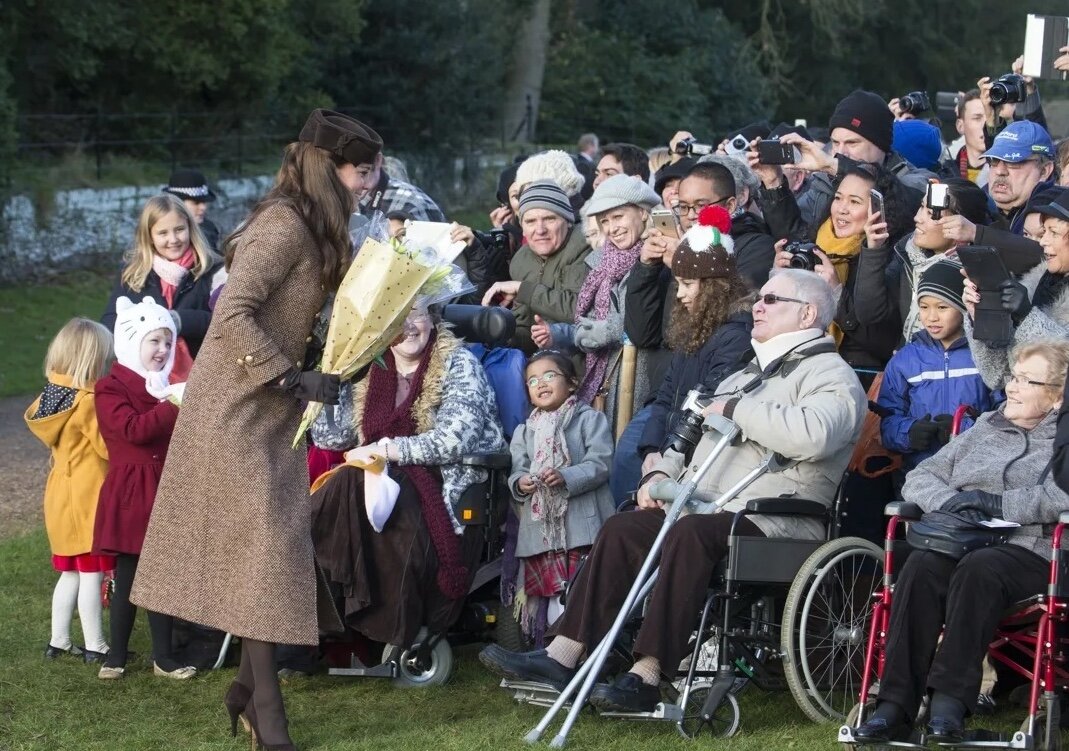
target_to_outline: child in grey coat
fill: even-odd
[[[562,611],[559,596],[587,549],[591,546],[605,519],[615,511],[608,482],[614,443],[606,416],[578,400],[575,394],[579,382],[572,361],[557,351],[545,350],[530,357],[525,373],[529,397],[534,408],[525,423],[518,427],[511,440],[512,470],[509,481],[519,521],[516,555],[520,562],[515,601],[525,631],[540,645],[546,628]]]

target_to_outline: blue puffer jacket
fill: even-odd
[[[968,346],[967,340],[963,335],[947,350],[924,329],[912,336],[912,340],[893,356],[886,368],[877,403],[893,413],[881,419],[881,437],[884,448],[902,453],[905,468],[910,469],[936,452],[941,446],[934,446],[925,452],[914,452],[910,449],[908,432],[915,421],[927,415],[953,414],[959,405],[968,404],[982,412],[990,410],[994,403],[991,392],[981,378]]]

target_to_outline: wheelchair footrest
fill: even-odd
[[[683,710],[679,705],[661,702],[657,704],[654,710],[649,712],[628,712],[598,711],[599,716],[603,717],[633,720],[680,722],[683,718]]]
[[[344,668],[331,668],[327,671],[329,676],[355,677],[396,678],[398,675],[398,667],[396,662],[392,660],[383,663],[372,667],[365,666],[354,656],[351,661],[350,667]]]
[[[547,708],[552,706],[560,695],[559,691],[551,684],[530,681],[522,681],[503,678],[499,686],[513,693],[513,697],[517,702],[530,704]],[[570,707],[572,702],[568,702],[565,706]]]
[[[883,742],[869,742],[854,736],[855,727],[844,725],[839,729],[838,742],[852,744],[858,747],[870,746],[882,748],[913,749],[917,751],[930,748],[953,749],[974,749],[978,751],[984,749],[1010,749],[1024,751],[1030,751],[1035,748],[1034,740],[1029,739],[1024,732],[1003,733],[981,729],[967,730],[961,742],[953,743],[939,743],[929,739],[921,732],[914,730],[906,740]]]

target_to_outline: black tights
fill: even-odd
[[[264,745],[271,746],[291,743],[287,729],[288,722],[278,680],[274,643],[259,641],[247,638],[241,638],[241,660],[237,677],[237,681],[252,690],[252,700],[257,734]]]
[[[138,608],[131,603],[129,598],[139,559],[138,555],[120,554],[116,556],[114,592],[110,605],[110,651],[105,663],[108,667],[124,667],[128,658],[128,646]],[[153,661],[164,670],[171,671],[181,666],[172,656],[172,640],[173,616],[147,611],[151,637]]]

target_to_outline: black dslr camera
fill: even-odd
[[[693,138],[684,139],[676,143],[675,148],[675,153],[679,155],[688,156],[711,154],[714,150],[713,145],[699,143]]]
[[[508,255],[510,248],[510,240],[508,231],[502,228],[494,228],[485,232],[481,231],[473,231],[475,238],[485,247],[497,253]]]
[[[1017,103],[1023,101],[1027,95],[1026,83],[1023,76],[1012,73],[1001,75],[990,89],[990,100],[992,104],[997,106],[1009,103]]]
[[[822,262],[814,251],[818,246],[814,243],[794,242],[790,242],[783,249],[792,255],[788,267],[812,271]]]
[[[680,408],[679,416],[662,445],[661,450],[662,455],[670,449],[684,456],[687,463],[691,460],[695,448],[702,436],[704,419],[703,410],[713,400],[699,389],[691,389]]]
[[[902,112],[916,115],[931,110],[931,105],[927,93],[923,91],[915,91],[906,94],[899,98],[899,107]]]

